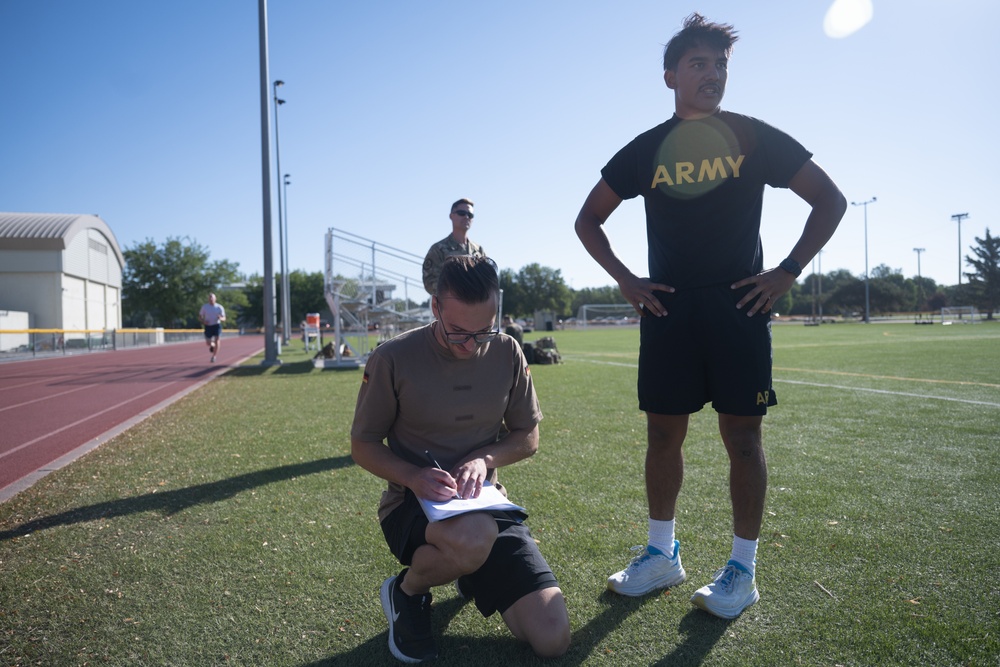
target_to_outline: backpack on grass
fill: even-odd
[[[556,364],[561,363],[561,357],[556,344],[553,338],[549,336],[536,340],[533,346],[533,361],[528,362],[540,365]]]

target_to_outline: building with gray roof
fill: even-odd
[[[121,327],[121,296],[124,256],[110,227],[97,215],[78,214],[0,213],[0,311],[27,311],[30,328],[71,330],[76,332],[116,329]]]

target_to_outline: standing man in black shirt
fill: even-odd
[[[626,568],[608,578],[608,588],[624,595],[640,595],[685,581],[674,524],[676,503],[683,480],[683,445],[690,415],[710,402],[717,412],[720,433],[730,461],[729,485],[733,511],[733,547],[730,559],[709,584],[697,590],[691,601],[697,606],[722,618],[734,618],[759,599],[756,583],[756,555],[767,483],[767,470],[761,435],[762,416],[777,402],[771,379],[770,311],[777,300],[789,290],[802,269],[830,239],[846,209],[846,201],[836,185],[796,140],[760,120],[721,110],[732,47],[737,38],[733,27],[692,14],[664,49],[664,81],[674,94],[675,112],[670,119],[635,138],[610,160],[580,211],[574,227],[585,248],[616,281],[622,293],[642,317],[638,383],[639,408],[647,413],[646,489],[649,508],[648,543]],[[779,266],[765,265],[759,231],[764,185],[790,189],[811,207],[800,237]],[[647,224],[649,278],[638,277],[618,258],[602,226],[622,201],[641,195],[644,199]]]

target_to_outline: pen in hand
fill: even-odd
[[[431,454],[429,450],[425,450],[425,455],[428,461],[432,467],[439,469],[444,470]]]
[[[444,470],[431,454],[429,450],[425,450],[425,456],[432,467],[442,470]],[[454,498],[462,498],[456,491]]]

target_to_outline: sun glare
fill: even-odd
[[[845,38],[859,30],[871,21],[873,14],[873,6],[871,0],[835,0],[825,15],[823,26],[825,34],[832,38]]]

